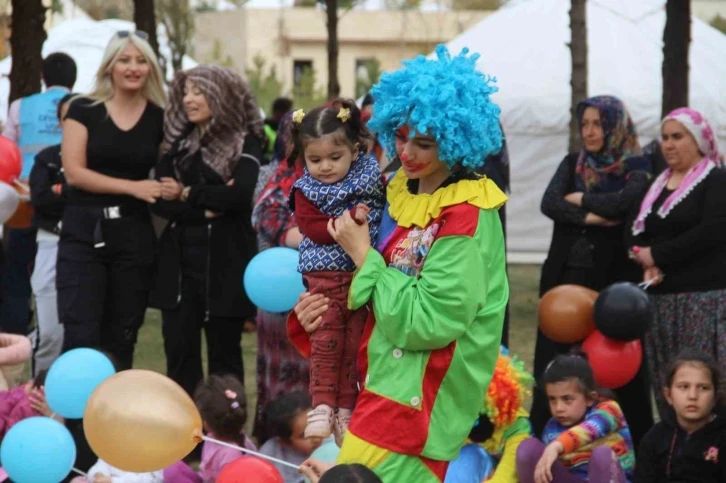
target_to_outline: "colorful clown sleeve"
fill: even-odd
[[[486,300],[488,284],[501,282],[492,278],[507,276],[501,271],[493,272],[487,269],[486,241],[499,222],[496,210],[479,210],[478,223],[471,227],[471,235],[441,236],[433,243],[419,278],[412,277],[394,268],[386,267],[383,257],[374,250],[370,250],[362,267],[355,275],[350,291],[349,305],[355,309],[371,297],[378,327],[394,345],[402,349],[415,350],[432,350],[445,347],[463,335],[479,313],[496,312],[500,310],[499,304],[506,304],[506,296],[499,300]]]
[[[565,431],[557,437],[557,441],[561,442],[564,448],[564,453],[571,453],[600,439],[601,439],[618,430],[620,423],[624,416],[620,407],[615,401],[608,400],[598,404],[586,417],[582,423],[572,427]]]

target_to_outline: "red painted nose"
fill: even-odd
[[[400,158],[402,162],[407,162],[408,160],[408,155],[405,153],[401,153]]]

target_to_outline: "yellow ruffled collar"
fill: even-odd
[[[475,180],[462,180],[437,190],[432,194],[413,194],[409,192],[407,184],[408,179],[400,169],[390,181],[387,188],[387,197],[389,205],[389,214],[401,227],[408,228],[414,225],[424,229],[433,219],[438,217],[444,208],[462,203],[467,203],[482,209],[496,209],[500,207],[507,201],[507,197],[496,185],[493,181],[486,177]]]

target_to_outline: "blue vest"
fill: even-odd
[[[20,129],[20,136],[17,144],[22,154],[22,169],[20,178],[27,179],[34,163],[35,155],[48,146],[61,144],[62,134],[57,115],[57,105],[61,98],[68,93],[62,89],[51,89],[45,92],[22,98],[20,105],[19,123]]]

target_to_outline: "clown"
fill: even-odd
[[[530,395],[534,379],[525,369],[523,363],[514,356],[510,355],[506,347],[502,346],[480,415],[469,435],[470,443],[464,446],[458,458],[450,464],[445,483],[477,483],[484,481],[491,483],[509,483],[518,481],[516,466],[516,453],[520,443],[531,436],[532,429],[524,403]]]
[[[353,310],[368,304],[370,310],[361,341],[358,364],[362,376],[361,389],[339,457],[338,463],[361,463],[372,469],[385,482],[443,482],[450,461],[456,458],[478,416],[497,360],[505,308],[509,293],[505,267],[505,248],[501,224],[497,210],[507,199],[492,181],[475,173],[487,155],[499,151],[502,143],[498,106],[492,103],[493,80],[474,69],[478,55],[469,56],[467,48],[455,57],[440,45],[433,60],[420,56],[404,63],[404,69],[385,74],[373,89],[374,109],[369,125],[389,154],[398,154],[403,166],[390,180],[378,240],[370,240],[367,224],[358,225],[348,212],[329,223],[329,232],[357,266],[349,292],[348,305]],[[289,320],[291,338],[303,351],[307,341],[299,327],[310,333],[320,325],[326,302],[323,296],[305,295]]]

